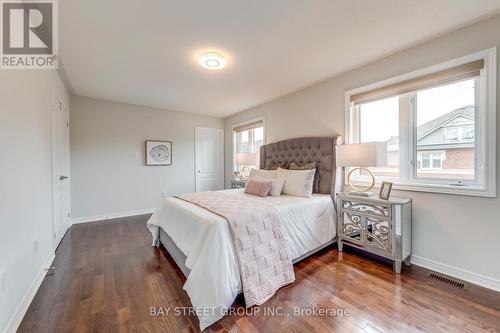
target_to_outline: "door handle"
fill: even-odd
[[[196,172],[201,173],[201,171],[199,170]]]
[[[63,181],[62,180],[70,178],[66,176],[61,176],[60,175],[59,180]]]

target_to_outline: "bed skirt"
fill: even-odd
[[[160,227],[160,241],[177,265],[186,278],[189,274],[191,270],[185,266],[186,258],[184,254],[177,246],[173,241],[169,235]],[[295,264],[317,252],[329,246],[337,241],[337,237],[334,237],[333,239],[311,251],[308,252],[292,261],[294,265]]]

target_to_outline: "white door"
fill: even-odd
[[[223,140],[224,134],[223,129],[196,127],[195,130],[195,157],[196,179],[196,192],[222,190],[224,187],[224,183],[223,150],[224,144]]]
[[[70,173],[69,166],[69,111],[57,95],[53,93],[51,98],[52,102],[52,162],[53,204],[53,245],[55,250],[70,226],[70,181],[69,177]]]

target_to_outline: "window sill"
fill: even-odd
[[[483,197],[496,198],[496,188],[493,186],[489,189],[477,186],[459,186],[444,184],[436,184],[414,183],[410,183],[394,182],[392,189],[396,190],[418,192],[422,192],[444,194],[461,195],[468,196]],[[370,183],[357,180],[353,180],[353,185],[366,186]],[[381,182],[377,182],[375,186],[376,187],[380,188]],[[347,182],[345,185],[348,186]]]

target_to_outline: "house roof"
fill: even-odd
[[[474,105],[468,105],[463,107],[456,109],[445,114],[421,125],[417,127],[417,138],[420,139],[425,136],[429,134],[435,130],[458,116],[464,116],[469,118],[474,119],[474,112],[475,108]],[[388,140],[388,144],[396,144],[399,140],[399,136],[395,136]]]
[[[417,127],[417,138],[420,138],[432,132],[452,119],[456,118],[458,116],[464,116],[469,118],[474,119],[474,109],[475,111],[474,105],[469,105],[454,110],[441,116],[423,124]]]

